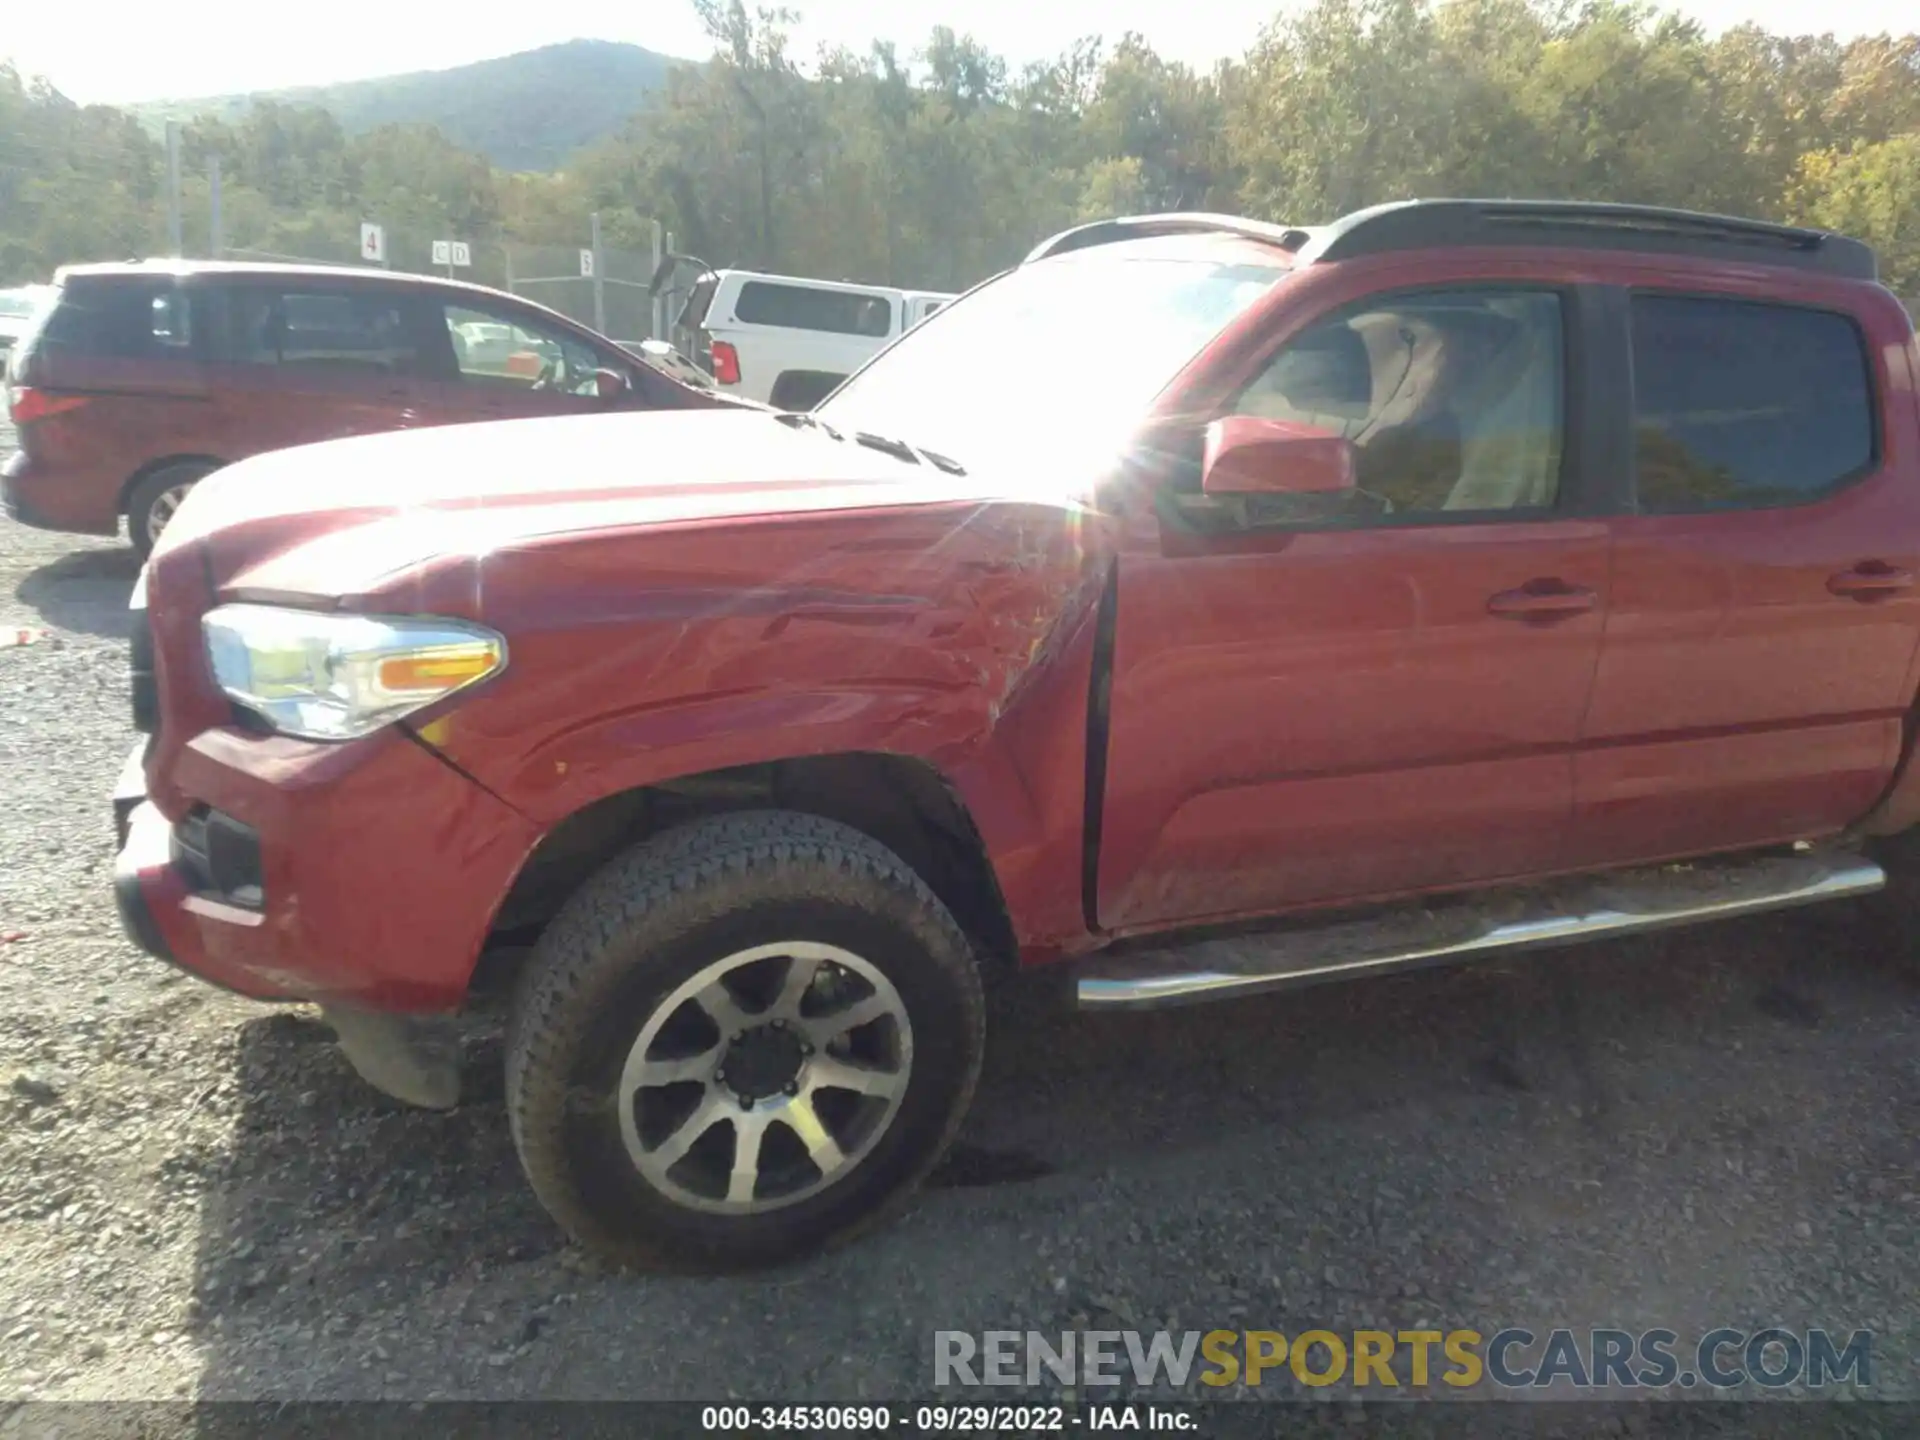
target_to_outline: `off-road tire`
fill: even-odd
[[[620,1264],[655,1270],[728,1271],[777,1264],[839,1242],[879,1223],[901,1206],[950,1145],[974,1091],[984,1045],[985,1019],[980,976],[968,943],[946,907],[898,856],[868,836],[838,822],[792,812],[761,810],[711,816],[644,841],[611,860],[573,895],[543,934],[518,984],[507,1037],[506,1092],[511,1131],[526,1174],[543,1207],[581,1245]],[[704,966],[747,947],[795,940],[837,945],[859,954],[885,974],[903,1000],[912,1027],[913,1061],[900,1107],[865,1158],[828,1187],[787,1207],[746,1215],[712,1214],[678,1202],[643,1178],[624,1147],[615,1097],[621,1068],[643,1026],[668,995]]]
[[[151,533],[153,508],[170,492],[181,486],[194,484],[219,467],[203,461],[181,461],[161,467],[141,479],[128,494],[127,512],[129,537],[136,555],[143,563],[153,548],[155,538]]]

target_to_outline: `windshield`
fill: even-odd
[[[1210,256],[1170,255],[1160,246],[1151,254],[1116,246],[1018,268],[930,317],[839,390],[816,413],[832,426],[881,434],[952,458],[970,467],[1009,462],[1068,467],[1061,479],[1077,480],[1114,453],[1154,398],[1207,341],[1286,273],[1285,269]]]

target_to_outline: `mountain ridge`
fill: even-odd
[[[152,129],[209,114],[233,121],[258,101],[327,109],[348,133],[362,133],[386,124],[432,123],[453,142],[508,170],[551,171],[573,152],[618,129],[666,79],[673,66],[696,63],[625,42],[576,39],[467,64],[326,84],[201,97],[144,101],[123,107]]]

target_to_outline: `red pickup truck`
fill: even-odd
[[[903,337],[810,414],[693,411],[520,421],[335,441],[243,460],[198,485],[159,540],[135,597],[134,708],[147,737],[122,780],[117,894],[128,930],[146,950],[250,997],[319,1001],[350,1059],[376,1086],[421,1105],[456,1103],[460,1060],[451,1024],[490,957],[519,954],[506,1059],[509,1120],[532,1187],[574,1238],[624,1262],[708,1268],[766,1264],[851,1234],[895,1206],[938,1159],[966,1109],[984,1048],[983,971],[1060,964],[1088,1009],[1170,1005],[1876,891],[1895,836],[1920,817],[1913,720],[1920,679],[1920,351],[1868,248],[1834,235],[1687,212],[1567,203],[1438,201],[1389,205],[1305,229],[1210,215],[1141,216],[1069,230]]]

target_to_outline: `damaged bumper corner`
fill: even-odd
[[[461,1049],[455,1020],[452,1016],[395,1014],[335,1004],[322,1004],[323,1018],[336,1034],[341,1051],[361,1077],[378,1090],[408,1105],[444,1111],[457,1106],[461,1089]],[[157,913],[182,900],[186,892],[172,865],[169,850],[170,827],[150,804],[133,806],[122,821],[126,837],[115,868],[114,890],[122,924],[130,939],[145,953],[186,970],[162,928]],[[247,992],[229,981],[222,987]],[[203,972],[197,977],[222,982]]]
[[[120,843],[113,885],[123,927],[138,948],[210,983],[254,1000],[318,1003],[346,1058],[369,1084],[403,1103],[441,1111],[456,1106],[462,1093],[459,1017],[494,907],[538,834],[527,820],[420,746],[395,732],[338,748],[216,729],[198,736],[170,760],[170,786],[183,813],[171,819],[148,793],[140,755],[130,756],[115,787],[112,810]]]
[[[335,1032],[341,1051],[366,1083],[403,1103],[432,1110],[449,1110],[458,1104],[461,1087],[461,1047],[456,1023],[452,1016],[405,1015],[323,1004],[323,1019]]]

